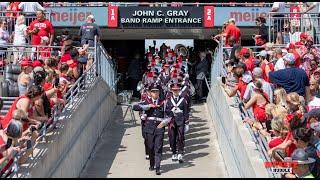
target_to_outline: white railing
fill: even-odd
[[[94,48],[95,58],[93,63],[91,67],[86,71],[77,80],[64,96],[66,103],[65,107],[58,105],[53,108],[52,117],[49,121],[45,123],[39,131],[40,136],[38,137],[35,145],[33,145],[33,148],[37,147],[39,141],[44,140],[46,141],[46,137],[48,133],[52,131],[56,128],[59,121],[64,120],[63,114],[67,107],[73,107],[77,104],[81,103],[83,99],[79,98],[81,94],[88,92],[92,87],[98,78],[101,77],[110,87],[110,91],[114,91],[116,89],[117,81],[116,79],[114,66],[111,62],[111,57],[107,53],[103,47],[100,42],[96,43]],[[21,152],[15,152],[14,155],[13,162],[9,168],[6,172],[2,174],[2,177],[18,177],[19,168],[18,161],[21,156],[25,151]],[[6,162],[0,165],[3,169],[9,162]],[[7,100],[12,101],[10,98]],[[102,66],[99,68],[96,66]],[[99,56],[96,55],[99,54]]]
[[[216,89],[220,88],[221,83],[218,79],[223,76],[224,76],[225,72],[224,65],[224,58],[223,53],[226,48],[224,47],[222,42],[220,42],[216,49],[214,54],[213,61],[211,69],[211,83],[209,89],[209,96],[213,96],[210,98],[223,96],[221,92],[219,91],[221,95],[213,95],[212,88]],[[256,132],[254,132],[250,126],[246,125],[247,128],[251,136],[253,141],[256,145],[257,149],[259,150],[260,156],[264,163],[265,162],[271,162],[271,160],[267,152],[269,148],[265,137],[263,137],[260,133]],[[244,120],[245,117],[253,118],[253,117],[252,113],[250,113],[243,108],[243,102],[241,102],[239,96],[236,96],[234,99],[236,108],[237,107],[239,107],[241,119]],[[216,111],[223,111],[223,112],[219,112],[223,114],[225,108],[226,109],[228,108],[223,106],[227,106],[228,106],[225,100],[212,99],[215,101],[220,105],[217,105],[218,110]],[[268,169],[268,174],[269,178],[274,178],[281,177],[277,174],[272,173],[270,169]],[[242,169],[241,168],[237,166],[240,166],[240,162],[235,162],[236,165],[238,169]],[[229,142],[228,146],[232,146],[232,142]],[[254,48],[262,48],[257,46]],[[216,120],[219,121],[225,121],[223,120]],[[220,103],[224,103],[224,101],[226,105]],[[224,122],[220,122],[221,125]],[[239,174],[243,177],[245,176],[243,175]],[[227,130],[225,129],[225,134]],[[222,143],[226,143],[228,142],[224,142]],[[232,125],[229,126],[232,127]]]
[[[310,35],[312,38],[315,44],[320,44],[319,29],[320,17],[318,17],[318,13],[303,13],[299,12],[291,13],[282,13],[270,12],[268,15],[268,20],[269,38],[269,42],[276,42],[277,36],[280,40],[279,44],[285,44],[284,41],[285,41],[284,36],[289,36],[290,42],[296,42],[300,40],[300,33],[304,32]]]

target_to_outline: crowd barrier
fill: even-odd
[[[12,34],[14,32],[14,28],[16,24],[17,17],[20,15],[24,15],[25,17],[25,23],[28,27],[32,21],[36,19],[37,19],[36,14],[32,12],[26,12],[8,11],[0,11],[0,19],[5,20],[8,24],[8,29],[9,34]],[[51,21],[51,13],[45,11],[44,13],[46,18]]]
[[[315,45],[320,43],[320,20],[319,13],[303,13],[299,12],[285,13],[270,12],[267,17],[269,36],[269,42],[276,42],[278,36],[279,44],[285,44],[289,42],[296,42],[300,40],[300,33],[304,32],[310,35],[314,41]]]
[[[80,103],[79,95],[83,92],[87,92],[98,79],[98,78],[102,78],[111,89],[111,91],[115,91],[117,82],[115,73],[116,71],[112,62],[111,58],[103,47],[101,43],[96,41],[95,47],[91,48],[88,50],[95,54],[93,63],[77,80],[64,96],[66,103],[64,107],[60,105],[56,105],[52,110],[53,115],[51,119],[42,126],[41,130],[39,130],[39,136],[36,142],[32,148],[35,149],[40,142],[47,141],[46,137],[48,133],[53,131],[57,128],[59,128],[60,121],[65,119],[65,114],[66,109],[74,106]],[[9,160],[1,164],[1,169],[6,166],[11,164],[7,171],[1,174],[1,177],[18,177],[18,174],[20,166],[18,162],[19,158],[26,152],[24,150],[19,152],[14,152],[14,157],[9,162]],[[15,98],[16,97],[4,97],[4,105],[8,107],[3,111],[6,111],[10,107]],[[103,67],[98,68],[98,65],[103,65]],[[99,52],[99,56],[97,56],[97,52]],[[58,48],[57,46],[53,48]]]
[[[227,165],[228,172],[231,177],[265,177],[274,178],[281,177],[277,174],[273,173],[270,169],[266,169],[264,165],[265,162],[271,162],[270,158],[267,153],[268,151],[268,145],[265,137],[258,132],[254,132],[250,126],[242,122],[246,117],[253,118],[252,112],[244,110],[243,105],[238,96],[231,98],[227,97],[223,92],[221,85],[221,81],[220,77],[226,76],[226,71],[224,67],[224,53],[227,48],[223,47],[223,43],[221,41],[215,51],[211,71],[211,81],[209,89],[210,89],[207,102],[211,118],[215,121],[220,147],[224,150],[223,154]],[[254,144],[254,148],[250,143],[250,138]],[[262,48],[257,46],[252,48]],[[242,129],[245,125],[246,130]]]
[[[33,61],[37,59],[41,59],[43,60],[48,59],[53,51],[61,50],[61,46],[46,46],[38,45],[40,46],[30,45],[19,45],[7,44],[5,45],[0,45],[0,74],[4,74],[4,71],[7,64],[11,64],[11,63],[15,64],[19,64],[24,58],[28,58]],[[89,57],[93,57],[94,51],[94,47],[90,47],[85,51],[87,52]],[[83,47],[75,47],[79,49]]]

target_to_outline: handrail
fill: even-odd
[[[107,53],[103,48],[103,46],[96,46],[92,47],[96,53],[102,49],[103,53],[99,56],[95,56],[94,62],[89,68],[89,69],[82,74],[64,96],[66,100],[66,105],[64,107],[59,105],[54,106],[52,114],[52,118],[42,126],[41,130],[39,130],[39,136],[36,141],[33,147],[34,149],[38,145],[40,140],[45,138],[48,132],[50,132],[56,127],[56,123],[60,121],[59,119],[63,120],[62,116],[66,109],[64,108],[75,105],[75,100],[79,95],[81,90],[89,89],[90,87],[97,78],[96,73],[96,67],[98,62],[103,60],[102,57],[108,60],[107,62],[112,66],[109,67],[114,68],[109,58],[111,57]],[[17,160],[19,159],[20,155],[25,152],[16,152],[14,155],[14,162],[11,166],[2,176],[5,177],[13,170],[13,172],[8,176],[11,177],[16,176],[19,168]],[[110,91],[113,91],[116,87],[119,78],[115,76],[108,77],[108,74],[105,74],[112,84],[107,83],[110,85]],[[6,99],[11,100],[17,97],[6,97]],[[3,164],[3,168],[7,163]],[[116,78],[118,79],[111,79]],[[51,46],[54,47],[56,46]]]
[[[222,83],[218,81],[217,78],[220,77],[223,70],[223,49],[231,49],[227,47],[223,47],[223,42],[218,42],[218,46],[215,50],[215,54],[214,54],[211,72],[211,82],[215,81],[215,82],[219,84]],[[260,156],[264,162],[270,162],[272,163],[268,154],[268,146],[265,138],[261,136],[259,132],[254,132],[251,127],[247,124],[246,125],[246,126],[259,152]],[[238,93],[235,99],[236,104],[238,107],[240,112],[240,116],[243,121],[246,117],[253,118],[252,114],[251,114],[246,110],[244,109],[244,105],[242,101],[240,100],[239,95]],[[276,174],[272,173],[270,169],[267,169],[269,177],[273,178],[280,177]],[[210,90],[210,86],[206,78],[206,84]]]

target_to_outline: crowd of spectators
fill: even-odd
[[[265,19],[261,17],[256,18],[259,32],[252,37],[256,39],[256,48],[250,48],[241,46],[240,30],[234,24],[234,19],[230,19],[226,24],[224,33],[218,35],[213,39],[218,40],[222,37],[225,41],[224,64],[226,72],[225,81],[222,85],[227,95],[231,97],[238,95],[245,110],[253,112],[253,119],[248,117],[243,121],[251,125],[254,131],[259,133],[267,138],[269,149],[268,153],[271,158],[278,161],[298,161],[298,166],[293,168],[293,172],[285,175],[287,177],[320,177],[320,133],[319,129],[320,111],[320,93],[319,89],[320,77],[320,50],[317,44],[313,44],[313,38],[303,31],[300,35],[300,41],[293,43],[289,43],[284,46],[278,46],[265,40],[266,31],[264,25]],[[302,158],[307,156],[307,160]]]
[[[17,84],[20,96],[16,98],[5,116],[0,116],[0,154],[1,176],[13,164],[13,158],[17,152],[22,153],[18,163],[19,165],[25,163],[33,152],[33,148],[44,126],[48,127],[52,122],[54,106],[64,107],[67,100],[65,96],[67,92],[84,72],[89,69],[93,61],[93,57],[89,48],[89,44],[85,43],[80,47],[75,47],[81,43],[76,42],[68,30],[64,30],[62,36],[58,38],[54,36],[54,29],[50,21],[45,18],[42,6],[38,3],[30,2],[22,2],[18,5],[13,2],[6,7],[16,6],[29,13],[33,4],[36,18],[27,25],[24,19],[31,14],[19,15],[18,14],[12,35],[7,30],[7,26],[11,18],[4,19],[0,19],[0,57],[6,61],[10,58],[6,56],[9,48],[6,45],[12,42],[14,51],[14,57],[11,65],[22,69],[17,79]],[[28,56],[24,52],[27,38],[31,38],[31,44],[34,52],[41,52],[36,55]],[[3,102],[0,98],[0,109],[2,108]],[[52,45],[57,45],[60,47],[49,47]]]

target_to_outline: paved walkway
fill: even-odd
[[[186,135],[184,163],[172,162],[170,149],[168,144],[167,129],[165,135],[162,161],[161,166],[161,176],[155,175],[155,171],[150,172],[148,169],[149,165],[148,161],[144,159],[144,149],[140,123],[137,111],[135,114],[137,120],[137,124],[132,124],[129,111],[125,118],[123,118],[126,107],[118,106],[116,115],[110,125],[104,131],[81,174],[80,177],[99,177],[126,178],[130,177],[134,178],[139,177],[175,177],[179,178],[204,177],[227,177],[225,167],[212,124],[208,119],[205,104],[193,106],[192,112],[192,116],[190,120],[190,130]]]

